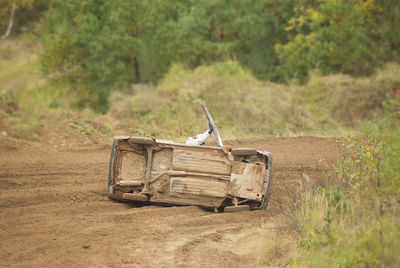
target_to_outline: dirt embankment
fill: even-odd
[[[285,222],[278,209],[277,203],[286,188],[296,187],[305,177],[313,183],[322,183],[326,161],[333,162],[339,158],[339,141],[334,138],[297,137],[285,138],[266,138],[224,142],[228,145],[240,147],[250,147],[273,152],[274,185],[270,205],[267,210],[225,214],[218,214],[195,207],[175,207],[139,206],[111,201],[106,196],[106,181],[111,141],[107,139],[96,140],[64,129],[56,129],[50,132],[43,132],[41,145],[27,148],[20,147],[8,150],[3,146],[0,152],[0,235],[0,266],[49,267],[160,267],[210,266],[217,267],[235,267],[254,266],[258,264],[287,264],[288,258],[284,251],[276,252],[274,256],[265,256],[266,249],[282,240],[276,232]]]

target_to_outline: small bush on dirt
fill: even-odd
[[[328,179],[328,187],[319,189],[315,194],[305,194],[302,208],[298,211],[302,219],[303,237],[299,243],[299,254],[296,261],[299,266],[326,267],[398,267],[400,263],[400,245],[396,242],[400,237],[400,209],[399,205],[400,195],[400,141],[397,136],[400,132],[399,101],[397,96],[393,101],[384,104],[384,119],[374,123],[365,123],[362,133],[352,138],[344,145],[343,158],[332,171]]]
[[[70,115],[67,117],[68,123],[72,128],[76,129],[81,135],[90,134],[92,130],[91,127],[84,123],[78,115],[78,117]]]
[[[108,116],[96,114],[89,110],[79,111],[73,111],[71,110],[67,111],[59,110],[58,115],[59,116],[64,118],[66,124],[73,129],[79,134],[88,136],[91,139],[102,137],[111,137],[119,134],[115,127],[115,124],[113,124],[111,119]]]
[[[339,122],[343,125],[348,127],[355,126],[360,119],[372,119],[375,112],[382,109],[385,100],[400,88],[400,67],[396,64],[387,64],[383,69],[377,70],[375,75],[367,78],[359,78],[355,79],[349,76],[343,75],[334,75],[322,77],[318,75],[314,74],[308,84],[300,88],[301,92],[300,96],[302,101],[307,104],[307,108],[318,121],[323,125],[334,125]]]
[[[1,131],[0,139],[23,139],[32,140],[36,138],[34,130],[36,126],[36,121],[24,115],[17,105],[13,97],[8,91],[2,94],[0,92],[0,133]]]

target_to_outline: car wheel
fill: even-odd
[[[153,138],[145,137],[131,137],[129,140],[130,143],[137,144],[141,144],[150,145],[155,143],[155,140]]]
[[[109,166],[108,183],[108,191],[107,195],[110,196],[111,192],[112,179],[113,173],[113,166],[115,151],[115,147],[118,139],[114,138],[111,152]]]
[[[248,156],[257,155],[257,150],[252,148],[233,148],[231,151],[232,155],[237,156]]]

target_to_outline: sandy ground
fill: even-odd
[[[286,189],[296,187],[306,178],[316,184],[323,183],[325,164],[336,161],[340,155],[339,145],[340,141],[334,138],[300,137],[266,138],[224,142],[225,144],[238,147],[251,147],[272,152],[273,156],[274,184],[270,204],[267,210],[226,214],[212,212],[196,207],[176,207],[140,206],[108,200],[106,193],[108,165],[111,141],[105,138],[96,139],[61,129],[42,132],[40,142],[34,146],[0,147],[0,267],[188,267],[251,267],[269,265],[286,266],[290,260],[284,246],[277,247],[284,240],[277,231],[287,223],[278,208]],[[270,250],[275,247],[280,250]]]

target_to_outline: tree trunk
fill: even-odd
[[[140,82],[141,80],[140,74],[139,65],[137,58],[135,56],[134,61],[134,67],[136,82]]]
[[[0,37],[0,40],[2,40],[6,39],[9,35],[11,31],[13,24],[13,19],[16,7],[16,0],[14,0],[11,11],[11,13],[8,27],[4,35]]]

